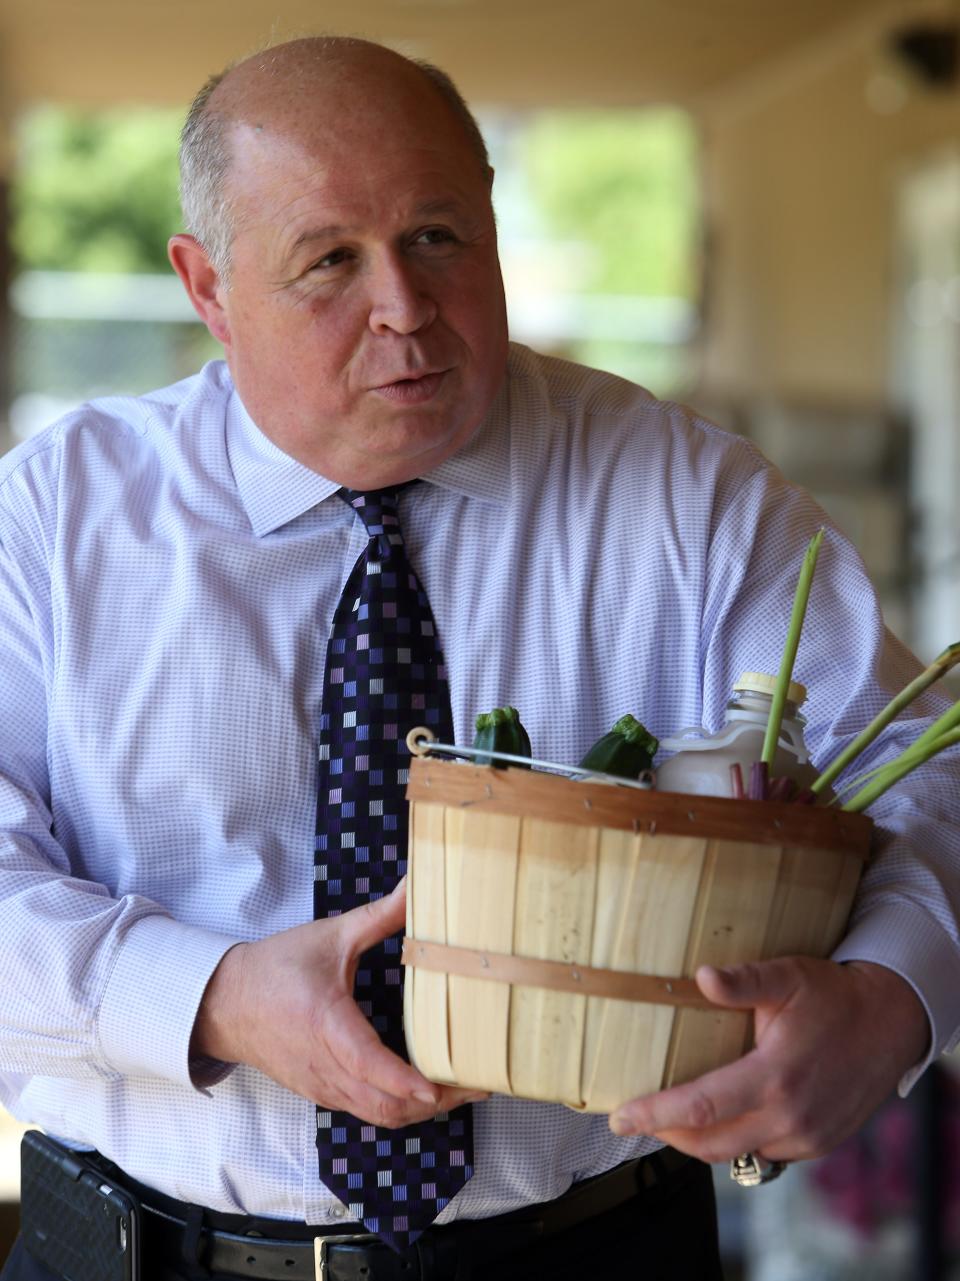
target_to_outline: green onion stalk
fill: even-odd
[[[939,740],[946,734],[960,727],[960,700],[959,700],[939,718],[922,734],[917,738],[911,746],[912,749],[920,748],[935,740]]]
[[[798,647],[817,559],[825,530],[821,528],[809,543],[804,558],[796,589],[786,642],[772,699],[761,755],[761,762],[772,768],[774,756],[779,738],[784,708]]]
[[[887,790],[914,769],[942,750],[960,743],[960,727],[956,727],[936,737],[923,741],[919,739],[894,760],[874,772],[872,780],[841,807],[848,812],[858,812],[868,807]]]
[[[922,752],[929,743],[942,737],[960,726],[960,701],[950,708],[921,735],[904,749],[903,755],[910,753]],[[849,780],[839,789],[841,793],[847,793],[875,778],[895,762],[888,761],[861,773]]]
[[[826,789],[843,769],[869,745],[892,720],[932,684],[943,676],[960,661],[960,641],[948,647],[918,676],[893,698],[875,718],[826,768],[811,785],[811,790],[816,794]],[[938,721],[913,746],[920,744],[929,736],[934,739],[947,728]],[[863,775],[856,782],[869,776]]]
[[[906,747],[901,755],[922,752],[931,741],[938,740],[956,728],[960,728],[960,701],[945,713],[921,735]],[[861,787],[890,767],[894,761],[886,761],[858,774],[844,782],[837,790],[838,794],[831,803],[836,803],[840,796]]]

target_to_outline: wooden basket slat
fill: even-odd
[[[584,833],[565,824],[525,818],[522,828],[513,942],[517,955],[588,965],[590,961],[599,838],[598,832]],[[523,1096],[554,1098],[575,1106],[579,1104],[583,1033],[587,998],[537,988],[515,985],[510,1014],[509,1073],[515,1092]]]
[[[493,813],[467,815],[461,810],[446,810],[447,942],[455,946],[482,947],[509,955],[512,947],[521,822],[518,817]],[[456,1079],[473,1087],[505,1093],[512,1092],[508,1059],[511,989],[507,984],[451,975],[448,981],[451,1058]],[[466,860],[458,853],[468,842],[477,856]]]
[[[408,933],[434,942],[446,942],[445,875],[446,848],[444,807],[435,805],[410,805],[410,848],[416,850],[416,874],[408,877]],[[404,1007],[408,1046],[415,1066],[428,1078],[440,1082],[452,1082],[456,1080],[451,1062],[448,1019],[448,979],[446,975],[421,971],[412,975],[409,970],[405,977]]]
[[[851,892],[860,870],[859,861],[834,852],[789,846],[783,849],[781,873],[771,909],[762,955],[766,957],[793,955],[828,955],[839,940],[845,921],[824,906],[837,901],[837,896],[844,893],[849,880],[851,862],[854,875]]]
[[[823,893],[832,893],[838,878],[840,860],[826,851],[808,850],[794,846],[785,846],[782,852],[781,872],[771,906],[762,953],[764,957],[780,954],[800,953],[811,946],[810,939],[816,940],[823,929]]]
[[[778,881],[782,851],[775,846],[709,841],[688,941],[683,974],[692,977],[700,964],[722,966],[761,956],[770,912]],[[752,1031],[751,1015],[738,1012],[678,1011],[664,1075],[664,1086],[685,1080],[738,1057],[748,1046]]]
[[[616,947],[630,909],[631,891],[639,857],[641,837],[628,832],[600,828],[590,964],[598,968],[615,968]],[[604,1051],[608,1000],[591,996],[587,1003],[585,1020],[580,1094],[582,1107],[590,1096],[596,1074],[606,1066]],[[609,1065],[608,1070],[619,1078],[620,1074],[615,1065]]]
[[[858,858],[850,855],[844,855],[841,860],[841,872],[835,889],[834,896],[825,914],[824,936],[827,941],[818,953],[811,954],[827,956],[842,938],[848,922],[849,912],[863,868]]]
[[[623,906],[610,954],[610,968],[672,976],[681,976],[697,885],[700,879],[705,849],[703,840],[680,837],[644,837],[636,838],[634,865],[626,892],[621,891]],[[600,1014],[600,1026],[589,1077],[585,1074],[584,1104],[592,1110],[610,1111],[626,1098],[625,1088],[636,1094],[659,1088],[676,1011],[646,1003],[590,998]]]

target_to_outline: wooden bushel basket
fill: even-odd
[[[585,783],[517,768],[499,769],[414,757],[409,779],[410,827],[404,993],[406,1039],[412,1061],[428,1079],[607,1113],[627,1099],[684,1081],[738,1057],[752,1045],[752,1015],[708,1005],[691,977],[700,963],[719,965],[792,954],[826,957],[840,939],[870,844],[871,820],[836,809],[694,796]]]

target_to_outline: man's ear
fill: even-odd
[[[230,337],[226,314],[220,300],[222,290],[219,276],[199,242],[192,236],[185,234],[176,234],[168,241],[168,256],[173,267],[185,288],[193,306],[213,337],[223,344],[229,347]]]

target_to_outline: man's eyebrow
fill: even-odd
[[[322,227],[308,228],[300,232],[291,246],[290,253],[294,253],[304,245],[325,240],[335,240],[340,237],[352,234],[357,229],[343,224],[330,224]],[[414,218],[427,217],[460,212],[463,207],[461,202],[455,198],[441,198],[436,200],[428,201],[416,206],[412,212]]]
[[[350,228],[337,224],[333,224],[322,227],[305,229],[297,236],[291,247],[290,252],[294,254],[302,245],[321,240],[334,239],[350,233]]]
[[[448,197],[426,202],[417,206],[414,212],[417,216],[429,216],[439,214],[460,212],[463,207],[462,202],[455,198]]]

